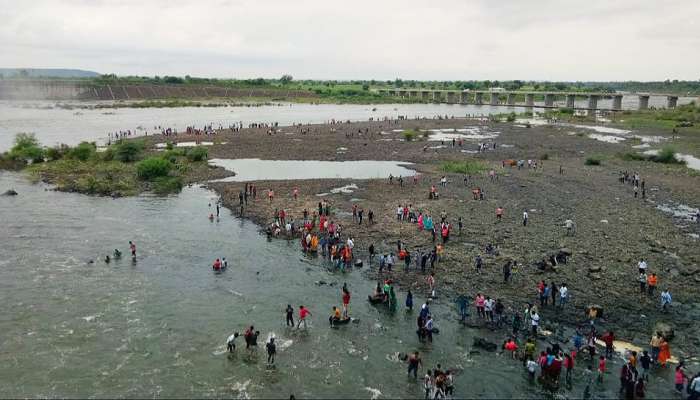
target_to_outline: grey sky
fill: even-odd
[[[372,0],[335,1],[331,0],[130,0],[118,1],[96,0],[0,0],[0,66],[78,68],[118,74],[236,77],[278,77],[287,72],[297,78],[342,79],[438,79],[635,80],[700,79],[700,0],[588,0],[584,1],[554,0]]]

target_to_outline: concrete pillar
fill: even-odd
[[[568,94],[566,97],[566,107],[572,109],[576,108],[575,107],[575,100],[576,96],[571,94]]]
[[[491,92],[490,97],[490,105],[495,106],[499,104],[499,94],[496,92]]]
[[[675,108],[677,104],[678,96],[667,96],[667,108]]]
[[[508,93],[507,96],[507,101],[506,101],[508,106],[512,106],[515,105],[515,99],[516,97],[515,93]]]
[[[527,94],[526,95],[526,101],[525,103],[527,107],[533,107],[534,105],[534,94],[530,93],[529,93]]]
[[[651,96],[647,95],[639,95],[639,104],[638,108],[639,110],[643,110],[648,109],[649,97]]]
[[[610,107],[614,110],[622,110],[622,102],[623,96],[621,95],[614,95],[613,98],[612,107]]]
[[[596,110],[597,108],[597,103],[599,96],[595,95],[589,95],[588,98],[588,109],[591,110]]]
[[[405,98],[408,97],[409,92],[405,90],[401,90],[399,93],[401,98]]]
[[[468,98],[469,92],[464,92],[463,90],[460,95],[460,103],[463,104],[467,104],[468,102]]]
[[[388,95],[391,96],[396,96],[396,91],[392,89],[391,89],[387,91]]]
[[[455,93],[450,91],[448,91],[447,94],[447,103],[454,103],[455,101]]]
[[[551,93],[547,93],[546,95],[545,93],[544,103],[545,107],[553,107],[554,105],[555,95]]]
[[[483,104],[483,93],[481,92],[476,92],[475,95],[475,104],[479,105]]]

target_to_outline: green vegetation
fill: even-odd
[[[40,147],[34,135],[18,134],[12,149],[8,152],[0,155],[0,169],[25,169],[35,179],[54,184],[58,190],[84,193],[94,195],[127,196],[146,191],[152,191],[158,194],[166,194],[180,191],[186,179],[190,180],[197,174],[207,174],[208,166],[206,162],[208,154],[207,149],[201,146],[189,149],[180,149],[170,145],[168,150],[161,153],[145,150],[145,140],[122,140],[110,146],[103,152],[98,152],[95,143],[83,142],[73,147],[62,145],[49,148]],[[40,160],[32,160],[40,155]]]
[[[137,174],[140,179],[147,180],[153,180],[156,178],[167,176],[172,166],[173,165],[169,161],[162,158],[152,157],[139,162],[136,166],[137,170]]]
[[[187,150],[185,154],[188,160],[192,162],[197,162],[206,161],[208,157],[208,151],[206,147],[202,146],[197,146]]]
[[[668,164],[685,164],[685,161],[676,158],[676,150],[672,146],[668,145],[662,148],[657,154],[649,156],[649,160],[654,162]]]
[[[618,158],[619,158],[625,161],[647,161],[648,157],[642,154],[635,152],[627,152],[623,153],[619,153],[617,154]]]
[[[405,141],[409,142],[412,141],[420,136],[420,133],[416,131],[411,129],[408,129],[403,132],[403,136],[405,140]]]
[[[692,103],[671,109],[667,109],[630,111],[625,111],[621,113],[619,124],[632,128],[652,128],[663,129],[686,128],[694,128],[695,131],[700,131],[700,108],[694,103]]]
[[[584,163],[585,165],[590,166],[598,166],[602,164],[602,156],[596,155],[588,157],[587,157]]]
[[[441,164],[441,169],[443,172],[464,174],[467,175],[477,174],[487,170],[487,166],[480,161],[474,160],[469,160],[465,161],[446,161]]]

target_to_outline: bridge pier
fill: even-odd
[[[566,106],[567,108],[574,109],[575,107],[575,100],[576,96],[574,95],[568,94],[566,97]]]
[[[639,104],[638,109],[640,110],[644,110],[648,109],[648,105],[650,96],[648,95],[639,95]]]
[[[508,106],[513,106],[515,105],[515,101],[516,95],[513,93],[508,93],[506,102]]]
[[[469,92],[461,92],[460,95],[460,103],[463,104],[467,104],[468,102],[468,98]]]
[[[453,92],[447,92],[447,103],[454,103],[455,101],[455,93]]]
[[[529,93],[527,94],[526,95],[526,99],[525,103],[526,107],[534,107],[534,94]]]
[[[483,103],[483,93],[479,92],[478,92],[476,93],[475,94],[475,101],[474,101],[476,105],[482,105]]]
[[[545,107],[553,107],[554,105],[555,95],[551,93],[547,93],[545,94],[544,103]]]
[[[430,98],[431,93],[432,92],[423,90],[422,92],[421,90],[421,99],[424,100],[429,100]]]
[[[412,98],[417,98],[418,96],[418,91],[414,90],[413,90],[409,92],[409,97]]]
[[[438,102],[442,102],[443,98],[442,92],[438,91],[434,91],[433,94],[433,100]]]
[[[595,95],[589,95],[588,98],[588,109],[591,110],[595,111],[597,108],[597,104],[599,96]]]
[[[615,95],[614,97],[613,95],[612,109],[615,110],[622,110],[622,102],[623,96],[621,95]]]
[[[675,108],[677,105],[678,96],[667,96],[667,108],[672,109],[670,108]]]
[[[495,92],[492,92],[490,95],[490,105],[494,106],[499,105],[499,94]]]

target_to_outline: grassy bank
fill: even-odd
[[[694,103],[693,103],[670,109],[624,111],[617,115],[616,123],[622,126],[633,129],[647,128],[656,129],[681,129],[696,132],[700,132],[700,108]]]
[[[174,148],[170,145],[164,152],[157,152],[146,148],[146,142],[142,140],[119,141],[99,153],[94,143],[84,142],[74,147],[63,145],[47,148],[40,145],[33,135],[18,134],[12,149],[0,156],[0,166],[16,169],[24,169],[36,181],[42,181],[55,185],[57,190],[107,196],[130,196],[145,192],[152,192],[162,195],[179,192],[185,183],[195,181],[208,174],[210,168],[207,163],[208,152],[206,148],[201,146],[190,148]]]

